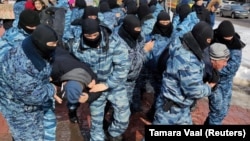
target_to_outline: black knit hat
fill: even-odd
[[[99,7],[99,11],[102,13],[106,12],[111,11],[110,7],[107,1],[102,1],[101,3],[100,1]]]
[[[233,25],[230,21],[226,20],[225,20],[223,21],[219,24],[219,25],[217,29],[219,35],[223,37],[230,37],[234,35],[235,34],[235,30]]]
[[[158,14],[157,19],[157,21],[164,20],[170,20],[170,16],[167,12],[163,11],[162,11]]]
[[[98,18],[98,11],[99,11],[98,7],[91,6],[87,6],[86,8],[85,6],[84,12],[82,18],[84,19],[89,17],[87,16],[97,16]]]
[[[93,19],[87,18],[88,19],[84,19],[82,22],[82,33],[85,34],[92,34],[96,32],[100,32],[99,22],[98,21]]]
[[[149,6],[147,4],[143,3],[138,7],[137,12],[137,14],[140,20],[141,20],[147,16],[147,15],[151,14],[151,10]]]
[[[86,4],[85,0],[75,0],[75,6],[81,8],[85,8],[87,4]]]
[[[36,26],[40,24],[40,19],[38,13],[34,11],[29,9],[26,9],[22,11],[19,17],[19,24],[21,24],[25,26],[32,26],[30,27]]]
[[[179,5],[176,10],[177,14],[179,14],[180,20],[181,21],[182,21],[186,18],[188,14],[192,12],[192,11],[189,5],[187,4],[181,4],[183,5]]]

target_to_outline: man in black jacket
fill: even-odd
[[[66,50],[58,47],[56,50],[54,60],[52,64],[52,71],[51,75],[52,81],[57,86],[61,87],[62,97],[65,94],[68,101],[67,106],[69,109],[69,113],[68,113],[70,121],[73,123],[77,123],[78,122],[77,113],[77,108],[79,107],[80,103],[84,103],[86,102],[90,103],[96,99],[100,96],[100,93],[89,93],[88,90],[93,86],[96,84],[97,78],[96,74],[84,63],[79,61],[74,57]]]

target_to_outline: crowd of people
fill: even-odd
[[[123,141],[123,133],[127,130],[131,115],[141,111],[141,96],[145,91],[154,93],[154,104],[147,115],[150,122],[154,125],[192,125],[191,110],[199,98],[208,97],[210,113],[203,125],[221,125],[229,109],[232,93],[233,79],[241,63],[242,49],[245,45],[229,20],[222,21],[217,28],[213,29],[215,19],[213,14],[220,2],[216,0],[211,0],[206,8],[203,4],[203,0],[196,0],[192,6],[185,0],[179,2],[172,18],[164,5],[164,1],[150,0],[125,0],[118,4],[117,0],[102,0],[98,1],[82,0],[51,0],[47,1],[39,0],[17,0],[14,6],[15,19],[10,28],[8,28],[0,39],[0,110],[9,125],[13,140],[18,141],[28,140],[33,141],[56,141],[56,125],[55,102],[61,103],[66,97],[69,118],[72,123],[78,123],[77,110],[81,103],[89,103],[91,121],[90,136],[90,141]],[[112,108],[112,117],[109,122],[105,121],[105,114]]]

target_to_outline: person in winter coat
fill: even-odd
[[[215,83],[204,83],[202,79],[203,77],[204,63],[202,59],[203,50],[209,46],[213,37],[213,31],[210,25],[202,21],[195,25],[193,29],[189,32],[185,34],[182,38],[176,38],[174,46],[170,46],[169,58],[166,63],[166,68],[163,75],[161,90],[160,94],[157,98],[156,105],[156,110],[153,122],[154,125],[163,124],[167,125],[186,124],[192,124],[192,120],[191,116],[190,107],[194,100],[203,97],[207,96],[211,94],[211,90],[215,85]]]
[[[66,50],[60,47],[56,49],[54,59],[52,63],[52,70],[51,74],[52,82],[53,83],[62,89],[62,94],[65,94],[68,102],[67,105],[69,112],[68,111],[69,118],[72,123],[76,123],[80,121],[78,121],[77,112],[77,108],[79,107],[80,103],[84,103],[86,102],[90,103],[96,99],[100,96],[100,93],[90,93],[88,92],[90,88],[91,88],[95,85],[97,81],[97,77],[95,73],[84,63],[79,61]]]
[[[0,38],[0,55],[2,58],[2,56],[6,51],[20,43],[28,36],[31,34],[36,27],[36,26],[40,24],[40,21],[39,16],[35,11],[31,10],[23,10],[20,15],[19,18],[18,20],[17,18],[18,23],[18,27],[13,27],[6,31],[5,31],[4,35]]]
[[[145,37],[145,36],[150,34],[151,33],[153,29],[153,25],[155,24],[156,20],[155,16],[154,18],[153,16],[149,6],[148,7],[147,3],[141,3],[138,8],[137,11],[137,15],[140,20],[141,24],[142,36]]]
[[[130,104],[136,104],[140,101],[133,101],[132,96],[133,98],[133,93],[135,85],[136,85],[136,81],[143,66],[146,61],[147,56],[153,47],[154,43],[154,41],[150,41],[146,43],[145,44],[145,39],[140,35],[141,33],[141,27],[140,20],[135,15],[129,14],[124,19],[122,25],[118,28],[116,29],[114,34],[120,37],[122,44],[126,46],[126,49],[128,49],[129,55],[129,59],[131,63],[131,64],[127,78],[126,84],[128,96]]]
[[[99,4],[99,9],[98,16],[100,20],[100,22],[104,23],[106,25],[112,30],[117,26],[118,26],[118,17],[116,17],[116,14],[112,12],[107,1],[104,1]]]
[[[174,16],[172,21],[174,29],[173,28],[172,38],[181,37],[186,33],[192,30],[193,28],[200,20],[197,16],[196,12],[192,12],[192,11],[189,5],[187,4],[181,4],[183,5],[178,5],[176,9],[176,14]]]
[[[212,28],[214,26],[215,22],[216,11],[219,7],[221,4],[221,0],[209,0],[207,5],[206,8],[210,13],[210,21]]]
[[[205,7],[203,4],[203,0],[194,0],[195,3],[193,5],[191,9],[192,9],[192,11],[196,12],[197,16],[200,20],[200,21],[204,21],[211,25],[210,13]]]
[[[218,28],[214,29],[214,38],[212,42],[219,43],[221,43],[227,46],[227,47],[230,51],[230,56],[226,67],[225,67],[221,70],[219,72],[220,79],[217,85],[217,89],[213,92],[213,95],[209,96],[209,109],[210,111],[207,118],[205,122],[205,124],[214,125],[221,125],[223,120],[226,116],[228,112],[230,105],[232,94],[233,79],[240,66],[241,62],[242,54],[242,49],[245,45],[246,44],[241,41],[239,34],[235,31],[233,24],[229,21],[227,20],[223,20],[218,26]]]
[[[3,57],[0,68],[1,72],[0,77],[0,86],[1,84],[0,93],[0,111],[3,115],[7,121],[11,132],[13,137],[15,141],[31,140],[35,140],[39,141],[48,140],[49,136],[44,135],[45,130],[44,119],[48,109],[52,109],[52,102],[53,96],[60,104],[61,100],[56,94],[56,88],[50,81],[50,77],[51,69],[50,62],[57,45],[57,36],[54,30],[49,27],[45,25],[39,25],[34,31],[31,36],[26,37],[23,42],[10,49]]]
[[[124,133],[128,126],[130,114],[129,103],[126,89],[125,84],[131,63],[130,62],[127,48],[123,45],[121,40],[115,36],[110,35],[111,33],[108,28],[100,25],[98,21],[88,18],[83,21],[82,27],[82,36],[79,38],[75,38],[71,41],[69,46],[71,50],[75,57],[79,59],[81,62],[85,62],[97,75],[99,83],[92,88],[89,92],[102,92],[101,96],[90,104],[91,122],[90,137],[92,141],[104,140],[105,136],[103,128],[104,111],[106,103],[109,101],[114,109],[114,119],[108,129],[108,138],[122,140],[122,134]]]
[[[115,13],[117,20],[118,21],[122,20],[125,16],[125,11],[124,11],[122,6],[120,6],[117,2],[117,0],[107,0],[107,1],[112,12]]]
[[[63,35],[63,40],[65,43],[67,39],[72,38],[81,33],[81,28],[77,26],[73,25],[71,25],[73,21],[80,19],[81,19],[82,16],[87,5],[86,4],[85,0],[76,0],[72,2],[74,3],[66,4],[65,9],[67,9],[65,15],[65,25]]]
[[[3,55],[9,50],[12,48],[17,46],[23,42],[23,40],[31,34],[33,33],[33,32],[40,23],[40,21],[39,14],[32,10],[26,9],[22,11],[19,17],[19,19],[17,19],[18,23],[18,27],[14,27],[14,26],[7,31],[5,33],[3,37],[1,38],[0,39],[0,49],[1,47],[0,54],[0,59],[2,59]],[[56,136],[56,119],[55,115],[53,111],[53,107],[49,107],[51,108],[44,110],[47,111],[44,117],[44,125],[50,125],[45,127],[45,134],[46,138],[44,139],[47,139],[47,137],[51,140],[55,140]]]
[[[145,67],[144,67],[148,72],[145,76],[146,81],[150,82],[154,89],[154,103],[150,110],[147,114],[148,117],[151,121],[154,114],[155,109],[155,105],[156,99],[160,92],[162,76],[163,71],[165,68],[165,61],[166,61],[163,56],[168,55],[169,45],[171,41],[171,37],[173,30],[173,26],[171,21],[170,20],[170,16],[167,12],[163,11],[158,14],[156,24],[155,22],[152,33],[150,34],[150,38],[155,40],[155,42],[154,46],[152,50],[147,57],[147,61]]]

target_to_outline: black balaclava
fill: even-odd
[[[107,1],[109,4],[110,9],[112,9],[120,7],[117,3],[117,0],[107,0]]]
[[[84,15],[83,13],[82,19],[85,19],[89,17],[87,16],[93,16],[93,15],[98,17],[98,11],[99,11],[98,7],[91,6],[87,6],[84,10]]]
[[[102,1],[99,5],[99,11],[102,13],[106,12],[111,11],[111,10],[107,1]]]
[[[151,11],[151,10],[147,4],[143,3],[138,7],[137,12],[137,14],[139,18],[141,21],[149,15],[152,14]]]
[[[224,44],[230,49],[243,49],[241,48],[245,47],[245,43],[241,41],[240,36],[237,32],[236,34],[233,24],[230,21],[226,20],[223,21],[219,24],[218,28],[214,30],[215,36],[214,40],[215,42],[219,42]],[[230,40],[227,40],[223,38],[226,37],[234,37]]]
[[[124,19],[123,21],[122,28],[135,40],[137,40],[140,35],[141,31],[135,31],[134,28],[137,27],[141,27],[140,22],[140,21],[135,15],[129,14],[131,15],[127,15]]]
[[[191,14],[191,9],[189,5],[187,4],[183,4],[179,6],[178,7],[178,8],[176,12],[177,12],[178,15],[179,13],[180,20],[181,22],[187,17],[190,12]]]
[[[124,2],[124,7],[125,7],[127,11],[126,10],[126,14],[132,14],[136,15],[137,13],[137,5],[135,1],[133,0],[128,0]]]
[[[159,13],[157,17],[157,20],[152,31],[152,34],[161,34],[163,36],[170,37],[172,33],[173,29],[173,26],[171,22],[167,25],[163,25],[159,23],[161,22],[158,21],[163,20],[170,20],[170,17],[168,13],[164,11],[163,11]]]
[[[85,1],[86,0],[75,0],[75,6],[82,9],[83,7],[84,9],[87,5]]]
[[[223,37],[229,37],[234,36],[235,32],[235,30],[233,25],[230,21],[226,20],[223,20],[225,21],[222,21],[219,25],[217,29],[218,34]]]
[[[191,32],[194,37],[198,43],[201,49],[202,50],[203,50],[211,44],[206,41],[208,40],[206,39],[211,38],[212,41],[213,37],[213,30],[211,26],[207,23],[203,21],[200,22],[194,26]]]
[[[31,35],[31,39],[35,46],[38,51],[38,52],[44,59],[49,60],[52,56],[53,55],[56,48],[57,47],[52,47],[47,45],[47,42],[54,42],[58,41],[58,37],[55,31],[50,27],[46,25],[42,24],[41,24],[39,25],[38,25],[36,29],[35,29]]]
[[[93,48],[97,48],[99,45],[101,41],[101,32],[100,28],[99,23],[97,20],[86,18],[88,19],[83,20],[82,25],[82,38],[84,42],[84,44],[85,44]],[[99,32],[99,36],[98,36],[94,39],[90,39],[86,38],[83,34],[92,34],[96,32]]]
[[[19,17],[18,27],[23,29],[26,33],[30,34],[34,31],[31,29],[26,28],[26,26],[28,26],[32,27],[36,26],[40,24],[40,21],[39,14],[33,10],[27,9],[26,9],[22,11]]]

